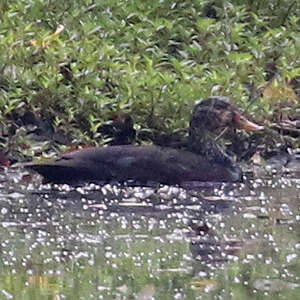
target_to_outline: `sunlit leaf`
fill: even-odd
[[[52,40],[58,36],[64,29],[64,26],[59,24],[55,32],[49,36],[45,37],[42,41],[32,40],[30,41],[31,45],[35,46],[39,46],[42,50],[43,49],[50,45],[51,40]]]
[[[294,90],[287,84],[277,83],[279,82],[275,81],[270,84],[266,84],[268,85],[263,89],[263,97],[267,99],[272,102],[279,102],[284,101],[293,102],[297,101],[297,96]]]

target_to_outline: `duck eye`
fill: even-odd
[[[227,110],[221,110],[223,111],[219,111],[217,115],[220,123],[222,127],[223,126],[225,126],[232,125],[230,124],[235,121],[232,119],[236,116],[233,116],[232,112]]]

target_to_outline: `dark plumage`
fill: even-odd
[[[179,184],[189,181],[239,182],[242,178],[242,170],[236,166],[223,150],[216,142],[213,135],[218,129],[226,127],[241,128],[248,130],[260,130],[262,127],[248,121],[235,109],[225,97],[214,97],[204,100],[195,106],[190,124],[190,132],[187,150],[183,150],[153,146],[136,146],[130,145],[112,146],[97,148],[89,148],[66,154],[62,154],[58,159],[45,163],[25,163],[21,165],[30,168],[41,174],[46,182],[61,183],[72,183],[85,182],[116,181],[123,182],[129,180],[144,182],[151,181],[166,184]]]

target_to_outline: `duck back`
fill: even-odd
[[[45,182],[62,183],[93,182],[97,183],[101,182],[116,181],[122,182],[130,180],[141,182],[158,182],[164,184],[180,184],[187,181],[218,182],[237,182],[242,180],[242,173],[239,167],[224,165],[207,161],[204,157],[188,151],[169,148],[164,148],[156,146],[140,146],[125,145],[96,148],[90,148],[62,155],[57,159],[51,162],[42,164],[32,163],[23,164],[39,173],[44,177]]]

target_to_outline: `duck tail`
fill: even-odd
[[[70,168],[49,163],[23,162],[25,163],[17,163],[12,166],[12,167],[17,168],[27,168],[32,170],[40,174],[43,178],[43,183],[50,183],[48,182],[56,183],[63,183],[64,181],[64,175],[68,175],[70,172]]]

